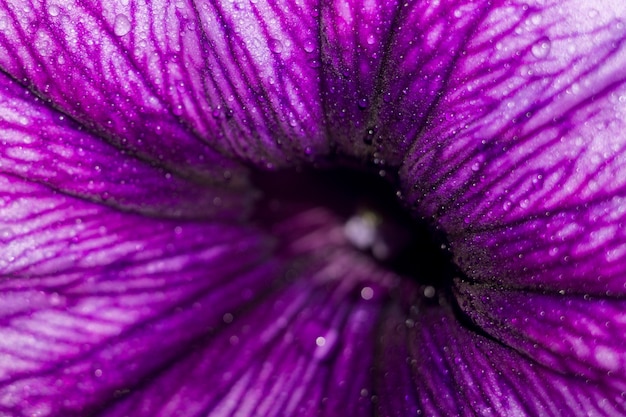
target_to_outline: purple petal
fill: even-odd
[[[625,172],[626,82],[623,69],[626,65],[626,5],[604,0],[591,6],[574,0],[550,2],[546,5],[513,3],[506,6],[484,7],[477,3],[463,18],[471,18],[475,27],[450,73],[444,95],[432,113],[428,126],[416,140],[404,166],[405,192],[423,214],[434,217],[447,231],[456,260],[473,279],[519,286],[541,286],[558,290],[570,288],[597,293],[624,293],[625,235],[619,224],[624,221]]]
[[[268,238],[249,228],[193,222],[166,221],[125,213],[49,191],[45,186],[13,181],[9,185],[13,193],[2,192],[3,207],[0,228],[0,289],[2,305],[0,309],[0,413],[17,416],[46,415],[83,416],[129,389],[189,349],[192,343],[222,322],[223,315],[250,302],[280,276],[276,263],[266,260],[272,247]]]
[[[382,94],[388,86],[387,73],[391,71],[391,63],[388,50],[390,45],[395,39],[399,11],[397,2],[381,1],[357,1],[349,2],[336,1],[323,4],[320,16],[320,25],[324,29],[322,47],[321,81],[325,88],[322,97],[324,105],[326,122],[332,129],[332,139],[345,154],[363,156],[371,153],[371,146],[374,138],[379,138],[378,129],[382,128],[383,122],[378,114],[383,106]]]
[[[167,221],[126,213],[60,194],[51,194],[44,185],[14,182],[5,210],[12,215],[11,235],[2,241],[0,330],[1,339],[0,411],[15,416],[48,415],[79,416],[97,412],[106,415],[168,416],[175,410],[182,415],[210,412],[262,410],[264,415],[284,415],[284,410],[303,415],[317,415],[321,407],[327,415],[358,415],[370,412],[372,387],[370,375],[378,314],[385,299],[381,271],[348,246],[339,221],[319,208],[294,213],[277,224],[273,230],[283,243],[272,257],[272,241],[252,229],[207,223]]]
[[[132,393],[118,405],[103,415],[110,416],[132,415],[136,416],[207,415],[256,415],[273,416],[296,415],[319,415],[321,407],[326,415],[367,415],[371,406],[367,393],[371,390],[367,368],[362,364],[370,361],[377,306],[362,300],[352,305],[341,300],[341,289],[336,284],[334,290],[316,288],[311,282],[318,277],[303,275],[300,280],[239,314],[223,316],[228,324],[183,361],[178,362],[167,371],[148,381],[143,389]]]
[[[17,80],[26,80],[29,88],[115,144],[154,159],[204,172],[218,156],[215,150],[249,159],[257,163],[283,165],[294,155],[323,151],[326,147],[324,136],[317,69],[308,62],[317,56],[317,26],[312,6],[259,1],[205,2],[200,6],[187,1],[123,2],[105,0],[72,4],[20,0],[0,3],[0,16],[4,27],[0,37],[0,67]]]
[[[381,415],[401,416],[419,413],[430,416],[535,416],[622,416],[626,411],[626,402],[622,394],[624,386],[617,388],[607,383],[608,377],[592,379],[576,378],[545,367],[511,348],[462,326],[450,312],[438,307],[420,306],[406,321],[398,311],[391,310],[385,324],[383,345],[377,361],[380,365],[376,388],[384,393],[379,404]],[[412,375],[400,377],[396,372],[402,361],[410,366]]]
[[[326,29],[322,46],[323,62],[322,82],[326,88],[323,97],[326,111],[325,115],[341,150],[348,155],[372,156],[375,162],[396,166],[401,164],[410,146],[416,142],[426,126],[431,122],[432,112],[437,105],[469,37],[475,29],[476,24],[493,2],[481,1],[477,2],[457,1],[435,2],[400,2],[380,0],[372,1],[333,2],[322,9],[321,26]]]
[[[0,152],[0,180],[2,184],[2,198],[6,201],[36,197],[35,193],[22,188],[24,182],[47,185],[36,192],[44,196],[57,192],[130,211],[138,211],[149,215],[193,218],[236,219],[244,217],[254,196],[245,185],[245,170],[224,158],[215,161],[212,169],[214,173],[211,178],[190,174],[185,167],[169,170],[162,164],[128,152],[85,129],[66,115],[52,108],[0,72],[0,138],[2,145]],[[18,220],[13,220],[13,225],[19,225]]]
[[[619,299],[598,299],[588,296],[565,294],[552,294],[530,293],[526,291],[510,291],[460,283],[459,288],[459,303],[464,311],[486,332],[498,340],[551,369],[587,378],[596,379],[609,375],[617,377],[607,381],[624,385],[624,377],[626,373],[626,359],[622,350],[626,342],[626,301]]]

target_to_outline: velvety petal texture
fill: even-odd
[[[80,417],[247,415],[626,416],[626,303],[626,204],[626,4],[616,0],[530,0],[425,1],[105,0],[64,1],[0,0],[0,415]],[[333,204],[294,201],[259,184],[258,170],[332,166],[336,161],[352,163],[398,180],[398,194],[415,218],[422,218],[446,237],[456,274],[435,288],[419,282],[430,273],[424,264],[419,276],[407,277],[356,247],[345,229],[346,213],[329,209]],[[295,193],[322,194],[303,187]]]
[[[582,416],[622,416],[626,405],[626,400],[622,394],[623,388],[611,387],[609,378],[602,380],[578,378],[538,364],[521,353],[496,340],[477,333],[461,325],[451,312],[444,309],[421,305],[413,308],[413,314],[406,321],[403,314],[396,310],[390,311],[385,322],[386,329],[379,361],[381,390],[394,399],[380,404],[380,414],[401,416],[421,413],[430,416]],[[411,368],[408,375],[397,377],[389,370],[397,369],[399,354],[405,354],[405,362]]]
[[[509,2],[506,6],[487,8],[473,3],[464,14],[475,28],[471,37],[466,38],[463,53],[451,68],[447,87],[425,130],[416,140],[404,163],[406,197],[422,211],[435,219],[449,234],[457,262],[472,279],[521,287],[545,288],[595,293],[624,293],[624,236],[619,225],[623,220],[623,200],[626,181],[624,158],[626,111],[626,81],[623,69],[626,65],[626,5],[620,2],[602,1],[591,5],[577,1],[559,2]]]
[[[0,178],[4,183],[5,199],[12,202],[23,198],[19,191],[13,194],[11,183],[42,184],[40,194],[58,193],[127,211],[140,212],[151,216],[193,218],[231,221],[244,218],[255,196],[243,179],[244,169],[224,158],[214,163],[213,168],[220,173],[215,180],[188,173],[184,170],[170,170],[162,163],[141,157],[124,148],[107,142],[102,136],[96,135],[63,113],[51,107],[41,98],[21,86],[4,74],[0,74]],[[14,222],[15,227],[19,227],[21,219]]]
[[[316,17],[311,4],[300,5],[288,2],[243,1],[229,2],[205,1],[198,3],[182,1],[136,2],[125,1],[43,2],[21,0],[0,3],[0,17],[4,23],[0,38],[0,67],[34,91],[52,100],[55,106],[114,143],[171,166],[220,178],[211,169],[220,152],[245,158],[259,164],[283,165],[295,156],[324,151],[326,145],[316,64],[319,60]]]
[[[140,215],[133,215],[57,193],[42,185],[16,181],[12,177],[10,182],[3,180],[1,196],[3,201],[0,228],[2,235],[0,331],[0,409],[4,415],[20,416],[43,415],[83,416],[95,407],[108,403],[183,353],[193,341],[221,322],[224,314],[258,296],[278,275],[276,263],[266,262],[272,240],[253,229],[205,223],[158,220]]]
[[[378,317],[386,290],[395,281],[375,266],[356,260],[336,218],[321,209],[293,213],[274,228],[272,238],[250,227],[203,222],[160,219],[130,213],[50,191],[47,186],[13,179],[4,183],[3,208],[2,238],[0,340],[0,411],[11,416],[81,416],[94,414],[112,416],[194,415],[200,412],[215,415],[235,413],[255,415],[318,414],[323,403],[326,415],[359,415],[370,413],[372,387],[370,375]]]
[[[597,298],[589,296],[529,292],[492,288],[482,285],[461,284],[458,289],[462,309],[487,333],[511,347],[551,369],[580,376],[592,381],[601,380],[609,376],[616,376],[620,378],[608,378],[606,383],[612,383],[622,390],[626,389],[626,356],[623,352],[626,318],[626,301],[620,298]]]

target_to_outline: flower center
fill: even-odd
[[[270,228],[284,219],[318,207],[331,213],[338,226],[332,230],[340,230],[343,237],[354,250],[367,255],[375,262],[397,275],[408,278],[418,284],[426,298],[432,298],[442,290],[448,291],[451,279],[458,273],[452,261],[445,236],[414,213],[404,207],[400,198],[397,179],[389,174],[382,176],[360,168],[342,167],[329,169],[299,169],[270,172],[256,171],[251,176],[253,182],[262,194],[255,211],[255,217],[260,227]]]

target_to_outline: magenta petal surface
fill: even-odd
[[[197,4],[186,1],[126,2],[103,0],[72,4],[20,0],[0,3],[0,16],[5,26],[0,34],[0,67],[39,95],[53,101],[54,105],[115,143],[151,158],[205,173],[218,156],[216,150],[261,164],[283,165],[294,155],[322,151],[326,147],[319,96],[318,69],[309,63],[317,54],[317,27],[312,5],[286,2],[204,2]]]
[[[526,356],[553,370],[574,375],[592,381],[607,379],[607,383],[614,383],[622,389],[626,387],[626,358],[623,352],[626,334],[626,301],[622,299],[596,298],[579,294],[545,294],[533,292],[498,289],[477,285],[459,284],[458,293],[460,306],[473,321],[491,336]]]
[[[59,193],[127,211],[138,212],[153,216],[235,220],[245,217],[254,197],[244,178],[244,169],[225,158],[215,159],[212,169],[216,175],[209,177],[193,174],[183,167],[167,168],[168,163],[162,163],[130,152],[123,147],[107,142],[106,138],[95,134],[31,93],[4,74],[0,73],[0,177],[2,187],[0,193],[4,201],[16,204],[18,200],[36,199],[38,195],[47,196],[51,193]],[[35,194],[22,189],[25,183],[46,185]],[[7,221],[11,209],[5,208],[1,220]],[[19,227],[20,217],[7,222]]]
[[[625,324],[626,222],[626,4],[610,0],[495,0],[426,2],[352,1],[65,1],[0,0],[0,415],[26,417],[262,415],[387,416],[626,416]],[[399,172],[399,193],[415,217],[427,218],[444,234],[455,264],[436,288],[400,276],[392,266],[346,233],[347,214],[332,201],[316,202],[312,188],[296,189],[308,198],[294,199],[262,184],[263,200],[249,182],[255,169],[329,165],[347,160]],[[370,232],[388,219],[365,211],[361,231]]]
[[[363,363],[369,363],[378,306],[363,301],[351,304],[339,299],[341,288],[319,290],[305,281],[299,281],[239,313],[223,316],[226,322],[212,338],[200,343],[196,351],[157,377],[149,380],[142,389],[130,393],[128,397],[106,412],[104,416],[132,415],[136,416],[249,415],[279,416],[292,415],[312,416],[321,414],[330,416],[365,415],[371,412],[369,370]]]
[[[389,311],[384,332],[383,347],[378,358],[380,379],[376,387],[385,393],[385,401],[380,404],[380,414],[397,416],[414,415],[418,409],[423,415],[434,416],[581,416],[622,416],[626,411],[626,401],[621,393],[624,387],[616,388],[610,385],[610,378],[589,380],[584,378],[576,378],[541,365],[517,351],[495,340],[479,334],[463,326],[445,309],[423,306],[414,308],[414,314],[407,320],[397,311]],[[410,367],[410,375],[397,377],[396,368],[402,361]]]
[[[626,78],[623,68],[626,64],[626,6],[620,2],[600,1],[592,6],[580,1],[514,3],[491,7],[469,6],[475,28],[450,72],[445,93],[432,111],[431,120],[406,157],[403,172],[407,196],[425,215],[432,216],[449,234],[456,261],[473,279],[517,286],[537,286],[559,290],[571,288],[597,293],[624,293],[625,237],[619,225],[624,219],[625,176]]]
[[[13,194],[2,192],[3,202],[0,229],[0,290],[2,305],[0,309],[0,413],[13,416],[82,416],[109,403],[188,350],[195,340],[211,332],[212,327],[221,322],[224,314],[250,302],[279,276],[276,264],[266,260],[272,248],[269,238],[252,229],[218,224],[161,220],[125,213],[50,191],[42,185],[12,181],[8,184]]]

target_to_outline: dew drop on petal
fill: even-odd
[[[283,44],[277,39],[273,38],[269,40],[269,44],[268,45],[271,51],[277,54],[280,54],[283,50]]]
[[[432,286],[426,286],[423,291],[424,296],[428,298],[433,298],[436,294],[436,289]]]
[[[338,334],[336,330],[331,329],[323,335],[316,338],[315,341],[316,348],[314,353],[314,357],[321,360],[325,359],[334,349],[337,343],[338,339]]]
[[[367,286],[363,288],[362,289],[360,293],[362,299],[365,300],[370,300],[373,298],[374,294],[374,292],[372,288],[368,286]]]
[[[0,231],[0,242],[9,242],[13,236],[13,233],[8,229],[3,229],[1,230]]]
[[[542,15],[538,13],[536,14],[534,14],[531,18],[531,22],[535,25],[540,25],[542,21]]]
[[[535,58],[540,59],[547,57],[550,52],[551,46],[551,41],[547,38],[542,38],[541,40],[532,46],[531,51],[532,54]]]
[[[122,14],[118,14],[115,19],[114,26],[114,31],[115,35],[119,36],[123,36],[129,33],[132,28],[131,22],[126,15]]]
[[[47,10],[50,16],[54,17],[58,16],[60,12],[60,8],[56,5],[50,5]]]
[[[304,43],[304,48],[305,52],[310,53],[312,53],[315,49],[315,45],[314,41],[310,40],[306,40]]]

